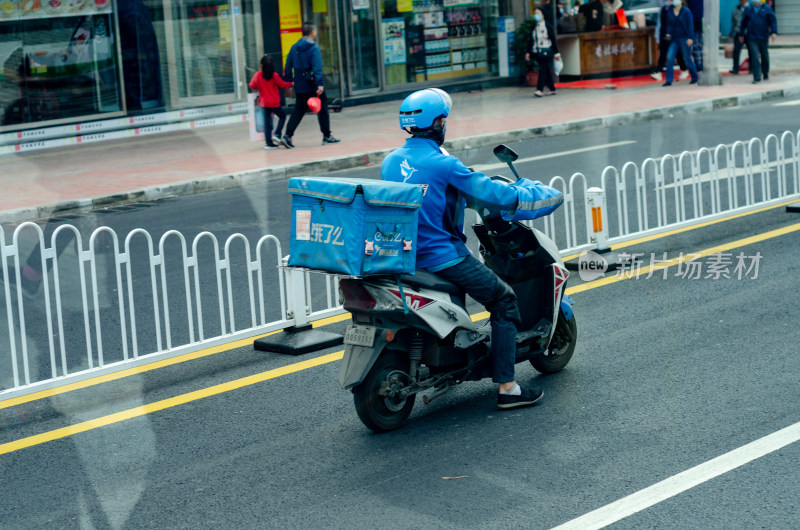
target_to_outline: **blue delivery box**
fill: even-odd
[[[418,213],[423,197],[423,189],[416,185],[367,179],[328,179],[309,177],[297,177],[289,179],[289,191],[292,196],[291,236],[289,265],[341,274],[365,276],[374,274],[415,273]]]

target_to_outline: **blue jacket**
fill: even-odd
[[[420,138],[409,138],[404,146],[392,152],[384,159],[381,170],[382,180],[420,184],[425,191],[419,217],[416,264],[418,268],[432,268],[469,255],[463,230],[464,211],[469,202],[499,207],[506,219],[531,219],[552,213],[563,201],[563,196],[557,189],[524,179],[510,186],[493,180],[481,172],[470,171],[457,158],[443,153],[434,141]]]
[[[668,9],[667,23],[667,32],[673,41],[677,39],[694,39],[694,23],[692,13],[687,7],[683,6],[676,17],[673,8]]]
[[[312,70],[318,86],[324,86],[324,80],[322,70],[321,52],[319,46],[314,42],[301,38],[298,42],[293,45],[287,57],[286,64],[284,70],[284,79],[294,81],[294,89],[297,94],[308,94],[316,92],[316,87],[310,87],[302,75],[304,70]]]
[[[746,37],[751,40],[767,40],[771,34],[777,34],[777,20],[774,12],[768,4],[763,4],[757,9],[750,5],[746,7],[742,18],[740,35]]]

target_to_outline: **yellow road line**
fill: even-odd
[[[0,401],[0,410],[17,405],[116,380],[133,375],[142,373],[242,347],[246,347],[250,342],[271,334],[266,334],[198,351],[145,365],[124,370],[51,389],[33,393],[27,395]],[[636,239],[611,246],[612,251],[620,249],[704,227],[785,206],[797,202],[793,200],[724,218],[710,221],[657,234]],[[323,326],[349,319],[351,315],[347,314],[326,318],[311,323],[315,327]],[[473,321],[483,320],[490,317],[488,312],[482,312],[472,316]],[[579,253],[562,258],[566,261],[578,258]],[[571,294],[569,287],[566,294]]]
[[[0,445],[0,455],[16,451],[108,425],[155,412],[244,387],[325,364],[340,360],[344,354],[343,350],[289,365],[184,394],[72,425],[17,440]],[[693,259],[731,250],[795,232],[800,231],[800,222],[788,226],[689,254],[660,264],[655,270],[665,269]],[[572,287],[567,288],[566,294],[574,294],[629,279],[627,275],[618,275],[604,278]],[[647,274],[653,266],[641,267],[639,274]],[[473,320],[480,320],[480,316],[486,312],[473,315]]]
[[[644,266],[637,272],[638,276],[646,275],[652,270],[661,270],[667,268],[689,261],[710,255],[735,249],[794,232],[800,231],[800,223],[796,223],[785,227],[728,243],[693,253],[687,254],[677,258],[660,263],[656,266],[652,265]],[[619,282],[630,278],[631,276],[627,274],[617,274],[575,286],[571,287],[566,290],[567,294],[572,294]]]
[[[239,348],[250,346],[256,340],[279,332],[277,331],[239,340],[217,346],[135,367],[69,384],[54,388],[0,401],[0,410],[22,404],[85,388],[173,365]],[[350,314],[346,313],[311,322],[313,327],[319,327],[350,319]]]
[[[0,455],[98,428],[127,420],[208,397],[238,389],[247,386],[339,360],[343,357],[343,351],[333,353],[228,382],[130,409],[43,433],[0,445]]]
[[[122,421],[180,405],[247,386],[339,360],[343,357],[343,351],[340,351],[217,385],[105,416],[70,426],[17,440],[0,445],[0,454],[4,454],[69,436]],[[750,245],[794,232],[800,231],[800,222],[782,228],[707,249],[660,264],[656,270],[674,266],[689,260]],[[574,294],[629,279],[627,275],[605,278],[566,289],[566,294]],[[640,274],[646,274],[652,266],[641,268]],[[479,313],[472,318],[476,321],[483,313]]]
[[[675,235],[693,230],[710,226],[723,222],[732,220],[774,209],[780,208],[797,202],[797,198],[793,200],[773,205],[723,218],[712,220],[697,224],[651,235],[616,244],[610,246],[611,250],[616,250]],[[581,254],[573,254],[562,258],[565,262],[578,258]]]

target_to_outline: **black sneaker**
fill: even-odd
[[[769,75],[765,74],[763,77],[764,82],[765,81],[769,80]]]
[[[291,137],[290,136],[284,135],[281,140],[281,142],[286,148],[290,149],[294,148]]]
[[[670,86],[673,84],[670,82],[666,82],[661,85],[663,86]]]
[[[498,409],[509,409],[521,407],[530,406],[539,401],[543,396],[543,390],[532,388],[521,387],[521,395],[498,394],[498,400],[497,405]]]
[[[323,146],[325,144],[331,144],[340,142],[340,140],[336,138],[331,135],[327,136],[324,136],[322,142]]]

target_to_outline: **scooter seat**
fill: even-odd
[[[414,275],[403,274],[399,277],[403,283],[407,284],[416,289],[422,288],[435,290],[447,293],[459,297],[463,297],[464,291],[457,285],[447,280],[440,277],[434,273],[421,269],[417,269]]]

